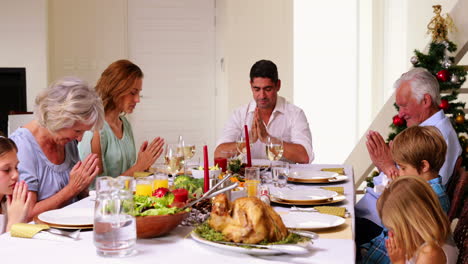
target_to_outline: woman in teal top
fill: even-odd
[[[137,157],[132,129],[130,124],[123,114],[132,113],[135,108],[136,104],[140,102],[140,93],[142,89],[142,82],[143,74],[141,70],[138,66],[127,60],[120,60],[110,64],[102,74],[96,86],[96,91],[100,96],[103,102],[105,114],[105,123],[103,129],[99,131],[87,132],[78,146],[81,158],[90,153],[96,153],[101,158],[99,166],[101,175],[111,176],[115,177],[121,175],[133,176],[135,171],[145,171],[152,165],[161,154],[163,149],[164,140],[158,137],[154,139],[150,144],[146,140],[140,148]]]

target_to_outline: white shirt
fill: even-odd
[[[307,119],[302,109],[286,101],[284,97],[278,96],[275,107],[266,126],[268,133],[272,136],[281,138],[286,142],[302,145],[307,152],[309,159],[309,163],[313,161],[314,155],[312,144],[312,138]],[[224,127],[221,138],[218,140],[217,145],[224,143],[236,142],[239,136],[244,134],[244,125],[247,125],[250,131],[257,103],[253,100],[248,104],[235,109],[231,117]],[[252,159],[267,159],[265,148],[265,144],[258,140],[253,145],[251,151]]]

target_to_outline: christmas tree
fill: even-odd
[[[466,79],[466,72],[462,66],[458,66],[454,64],[454,57],[448,54],[455,52],[457,48],[455,44],[448,40],[447,35],[449,30],[453,29],[453,21],[446,13],[445,18],[441,15],[441,5],[433,6],[435,15],[428,25],[428,31],[432,36],[432,40],[427,55],[415,49],[415,55],[410,60],[414,67],[421,67],[426,69],[436,77],[440,85],[441,101],[439,108],[444,110],[445,114],[450,117],[453,126],[458,136],[463,152],[463,165],[468,168],[468,140],[466,136],[468,135],[468,124],[466,120],[464,111],[465,103],[461,102],[456,102],[460,88]],[[395,114],[391,126],[392,131],[387,138],[388,143],[398,134],[406,128],[406,121]],[[367,179],[367,186],[373,187],[372,178],[379,174],[375,172]],[[394,103],[395,109],[399,110],[397,105]]]

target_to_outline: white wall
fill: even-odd
[[[76,76],[88,81],[93,87],[104,69],[115,60],[127,58],[127,0],[101,0],[97,1],[93,0],[49,0],[49,60],[50,62],[49,67],[50,71],[49,80],[52,82],[64,76]]]
[[[313,145],[316,157],[313,163],[342,163],[355,145],[357,129],[357,68],[358,64],[357,47],[357,1],[342,0],[330,1],[321,1],[295,0],[294,5],[294,102],[305,110],[313,136]]]
[[[217,59],[216,63],[217,93],[217,138],[233,109],[249,102],[252,98],[249,82],[249,74],[251,66],[260,59],[270,59],[278,66],[279,76],[282,81],[282,86],[279,94],[292,102],[294,86],[293,79],[293,18],[292,1],[288,0],[216,0],[217,16]]]
[[[48,72],[47,51],[47,0],[17,0],[13,1],[0,1],[0,36],[2,36],[0,42],[0,67],[26,67],[27,107],[28,111],[32,111],[34,106],[34,100],[37,93],[48,85],[47,76]]]

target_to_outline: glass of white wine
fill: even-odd
[[[244,162],[244,158],[246,158],[247,152],[245,137],[242,135],[241,135],[237,138],[236,142],[236,146],[237,150],[241,157],[242,162]]]
[[[179,136],[179,141],[178,152],[183,154],[185,162],[184,163],[184,173],[187,174],[187,166],[185,165],[189,165],[189,160],[193,158],[196,152],[196,149],[195,144],[188,143],[181,137],[183,136]]]
[[[268,158],[270,161],[270,171],[272,171],[272,162],[280,160],[282,158],[284,150],[283,145],[283,141],[281,138],[277,138],[272,136],[268,136],[265,145],[266,150],[266,154]]]
[[[180,144],[166,144],[165,154],[164,158],[166,167],[169,174],[171,174],[173,179],[179,172],[181,172],[185,162],[184,155],[184,151],[181,151],[181,147]]]
[[[265,146],[266,148],[266,154],[269,160],[272,161],[277,161],[281,159],[283,155],[284,150],[283,145],[283,140],[279,138],[268,136],[267,139]]]

